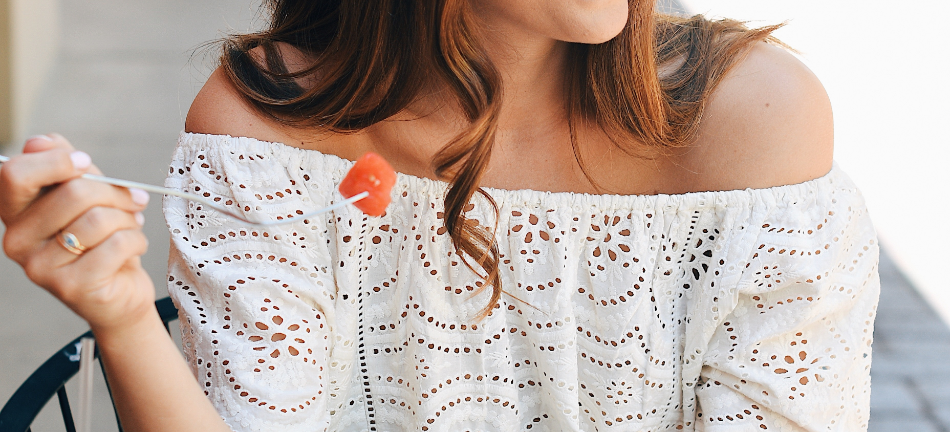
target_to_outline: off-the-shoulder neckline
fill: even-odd
[[[569,202],[606,200],[610,201],[625,200],[640,198],[670,202],[679,201],[719,201],[740,195],[769,195],[776,198],[780,195],[785,196],[802,196],[815,189],[835,182],[841,177],[847,178],[835,161],[830,169],[825,175],[799,183],[760,188],[752,188],[725,190],[698,191],[675,194],[634,194],[630,195],[608,194],[593,194],[578,192],[554,192],[531,189],[482,188],[494,197],[506,197],[513,198],[517,201],[538,202],[544,199]],[[180,146],[189,137],[197,138],[201,141],[226,141],[230,144],[235,142],[267,147],[272,152],[277,154],[315,157],[322,160],[325,164],[339,168],[344,172],[355,162],[336,155],[321,152],[317,150],[295,147],[279,142],[261,140],[256,138],[221,134],[207,134],[181,131],[179,142]],[[445,190],[449,183],[439,180],[397,172],[397,184],[401,182],[422,187],[427,190],[434,189]]]

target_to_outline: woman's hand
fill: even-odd
[[[146,252],[147,241],[140,228],[143,222],[141,213],[149,198],[144,191],[121,188],[79,178],[86,172],[99,173],[85,153],[77,152],[62,136],[50,135],[28,139],[22,155],[11,159],[0,168],[0,217],[7,227],[3,245],[6,253],[23,267],[30,278],[55,296],[87,321],[95,334],[118,414],[126,430],[150,431],[225,431],[229,430],[204,394],[167,334],[154,307],[154,289],[150,279],[141,266],[139,257]],[[60,242],[62,233],[73,234],[82,247]]]
[[[107,331],[129,326],[149,315],[147,311],[153,308],[154,290],[152,282],[140,265],[140,256],[146,252],[147,240],[140,228],[144,221],[140,212],[145,208],[149,197],[144,191],[121,188],[80,178],[86,172],[99,173],[85,153],[75,151],[68,141],[59,135],[33,137],[26,142],[23,155],[12,158],[0,168],[0,217],[7,228],[2,242],[6,254],[23,267],[28,277],[56,297],[88,322],[94,331]],[[82,251],[63,245],[66,233],[74,235]]]

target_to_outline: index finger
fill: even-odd
[[[6,221],[11,216],[19,213],[40,195],[43,188],[64,182],[81,175],[87,171],[91,165],[91,159],[88,154],[68,148],[57,148],[49,150],[14,156],[0,167],[0,218]]]

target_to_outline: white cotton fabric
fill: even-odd
[[[872,330],[879,291],[878,246],[861,194],[837,165],[826,176],[804,183],[773,188],[646,196],[619,196],[487,189],[499,207],[498,219],[484,199],[476,199],[469,215],[490,228],[496,221],[505,296],[487,319],[477,319],[491,293],[479,289],[482,280],[459,260],[441,221],[445,183],[400,174],[386,215],[368,218],[351,206],[299,223],[262,229],[250,228],[193,202],[169,196],[163,204],[172,239],[168,284],[181,317],[184,351],[198,381],[225,420],[235,431],[663,431],[668,430],[743,431],[854,431],[868,428]],[[255,220],[271,220],[312,210],[342,200],[335,188],[353,162],[330,155],[247,138],[182,133],[165,185],[203,196]]]

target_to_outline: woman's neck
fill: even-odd
[[[516,47],[502,41],[494,42],[490,38],[486,38],[486,48],[502,79],[502,104],[499,126],[500,131],[515,132],[521,130],[547,130],[554,124],[566,125],[564,81],[568,48],[566,43],[552,40],[539,40],[532,44],[521,42]]]
[[[480,45],[495,68],[501,81],[501,109],[498,121],[498,136],[496,142],[502,146],[507,141],[521,137],[542,137],[553,132],[567,132],[567,122],[564,80],[567,67],[568,44],[542,35],[528,32],[523,28],[500,21],[485,22],[481,19],[478,26]],[[433,83],[408,111],[408,115],[402,119],[425,118],[458,131],[468,123],[465,115],[456,102],[453,92],[443,83]]]
[[[507,25],[503,20],[490,23],[480,23],[479,43],[498,73],[501,83],[501,105],[491,159],[482,178],[483,186],[517,189],[525,188],[554,191],[596,192],[596,188],[585,177],[576,159],[570,137],[564,80],[568,66],[569,44],[526,29],[525,25]],[[434,155],[469,125],[469,121],[459,106],[451,89],[443,83],[432,83],[409,109],[386,122],[377,124],[367,137],[377,151],[403,171],[426,177],[435,177],[431,162]],[[612,145],[598,128],[578,122],[582,157],[595,169],[611,175],[615,165],[630,158],[622,154],[611,153]],[[525,164],[531,160],[529,170]]]

